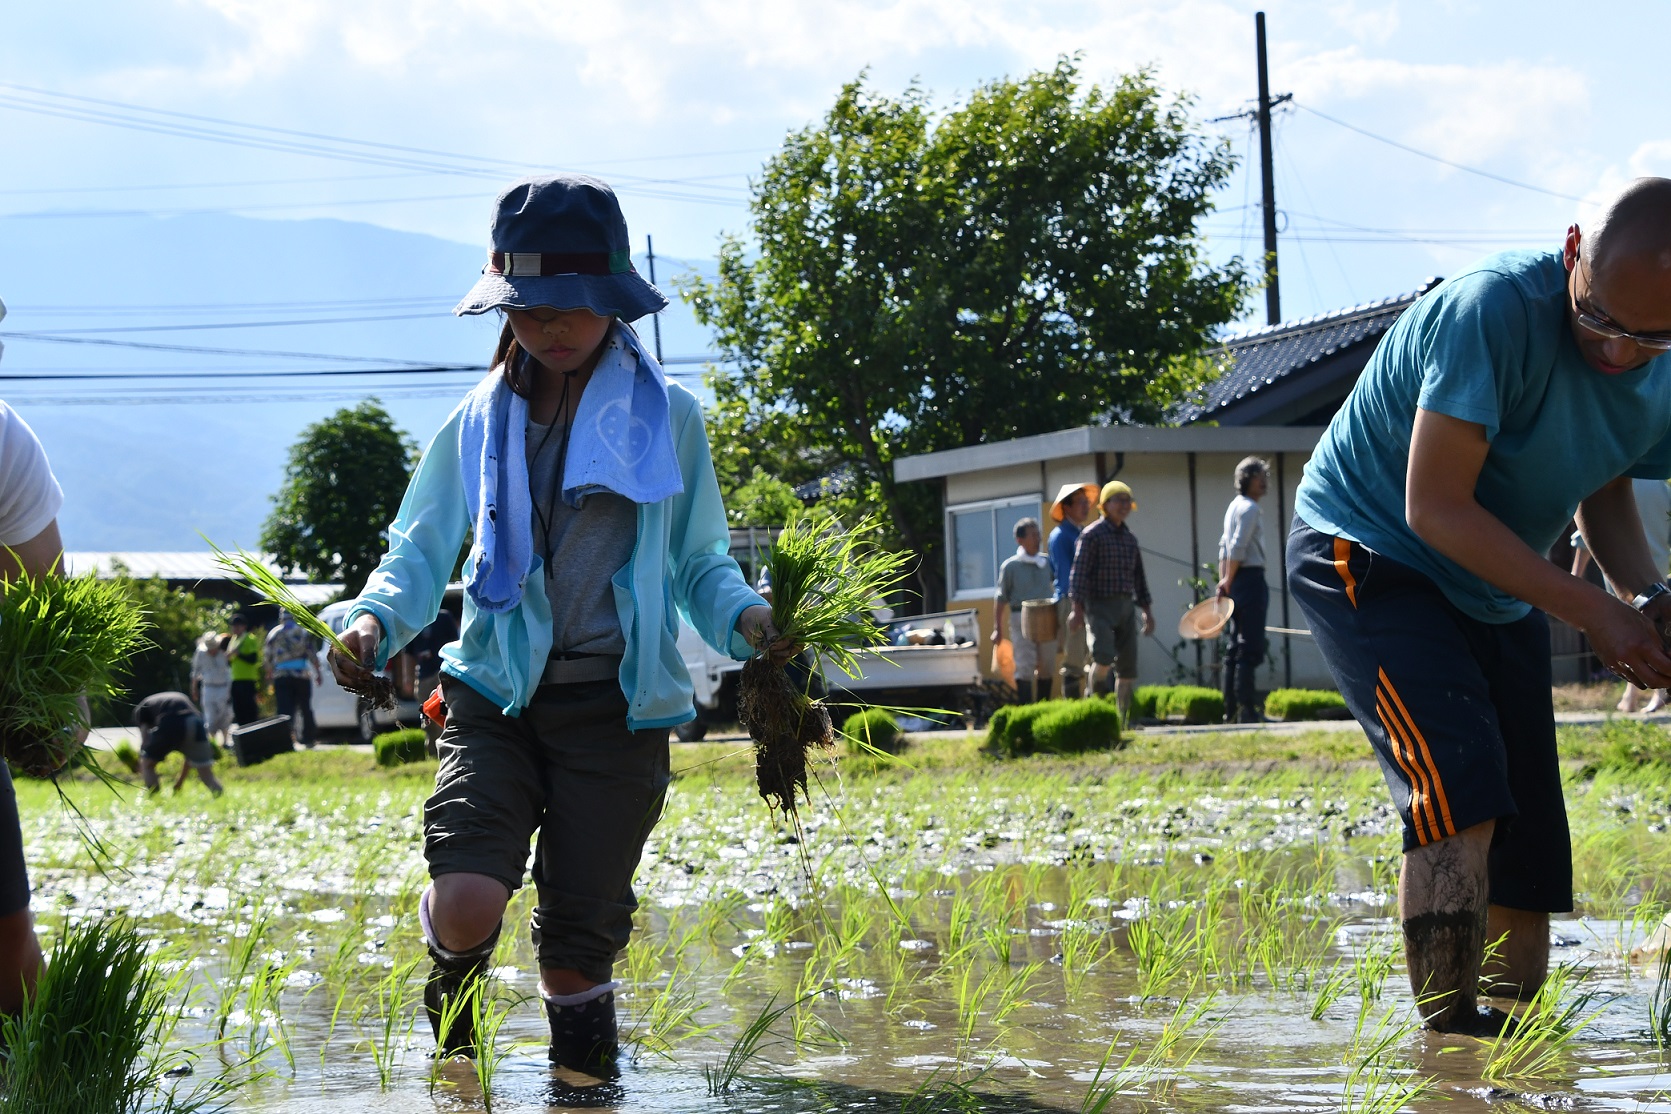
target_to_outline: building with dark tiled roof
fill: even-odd
[[[1232,339],[1213,355],[1226,361],[1227,367],[1199,398],[1176,411],[1178,424],[1214,423],[1225,426],[1266,425],[1325,426],[1347,396],[1380,339],[1407,307],[1441,280],[1433,277],[1412,293],[1257,329]]]

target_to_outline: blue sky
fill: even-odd
[[[641,251],[651,233],[665,269],[712,258],[721,232],[746,229],[748,183],[788,131],[819,119],[842,84],[865,69],[874,88],[895,94],[915,79],[949,105],[983,81],[1036,69],[1074,52],[1093,81],[1149,65],[1164,88],[1190,95],[1201,119],[1241,112],[1255,93],[1253,4],[1220,0],[684,0],[633,4],[539,0],[90,0],[74,5],[10,5],[0,20],[0,296],[14,308],[2,330],[328,318],[339,301],[364,323],[162,334],[163,341],[449,361],[481,359],[484,329],[447,319],[446,309],[472,282],[494,193],[523,169],[583,169],[613,181]],[[1671,173],[1671,78],[1659,55],[1671,35],[1671,8],[1662,3],[1568,4],[1272,0],[1268,12],[1274,90],[1295,96],[1276,128],[1284,316],[1292,318],[1402,293],[1500,247],[1548,247],[1607,190],[1641,173]],[[32,406],[24,411],[83,500],[71,548],[194,545],[187,521],[249,544],[294,433],[341,401],[275,404]],[[159,477],[188,475],[193,452],[240,441],[242,463],[193,475],[191,506],[164,525],[115,506],[111,460],[144,461]],[[20,341],[9,343],[0,379],[42,367],[254,367],[254,362]],[[1206,228],[1215,257],[1259,251],[1256,166],[1249,162],[1223,192]],[[318,217],[378,226],[342,234],[342,250],[372,253],[353,261],[352,280],[306,282],[312,244],[332,226],[272,224]],[[395,405],[401,423],[425,441],[450,405],[446,398]],[[379,228],[440,238],[424,250],[377,257]],[[1213,124],[1244,156],[1254,149],[1245,122]],[[703,346],[687,315],[671,327],[676,350]],[[281,264],[257,247],[278,237],[297,246]],[[1245,321],[1263,322],[1263,298],[1253,299]]]
[[[1004,2],[1000,0],[727,0],[638,3],[262,0],[100,0],[74,5],[11,5],[0,33],[0,72],[10,83],[163,109],[542,167],[588,168],[618,181],[635,234],[653,233],[667,257],[708,258],[720,231],[744,227],[747,180],[785,132],[819,116],[840,84],[867,66],[876,87],[895,92],[915,77],[947,101],[985,79],[1047,65],[1061,53],[1080,52],[1091,78],[1150,64],[1167,87],[1192,93],[1204,117],[1236,112],[1254,92],[1252,4],[1204,0]],[[1666,104],[1667,7],[1649,2],[1593,5],[1585,16],[1566,3],[1269,2],[1274,87],[1303,105],[1279,121],[1278,192],[1290,234],[1283,243],[1285,309],[1296,315],[1399,292],[1497,246],[1551,243],[1582,204],[1471,175],[1361,136],[1314,114],[1315,110],[1438,156],[1572,197],[1587,197],[1639,172],[1671,169],[1671,131],[1653,106]],[[428,174],[134,131],[18,111],[17,102],[53,100],[4,87],[0,100],[0,211],[227,208],[263,217],[336,216],[478,243],[494,187],[515,171],[483,164],[481,174]],[[1225,211],[1210,223],[1217,253],[1255,245],[1254,193],[1240,179],[1224,192]],[[1220,125],[1248,151],[1244,126]],[[237,181],[266,184],[144,189]]]

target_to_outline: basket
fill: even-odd
[[[1024,600],[1021,605],[1021,636],[1031,642],[1044,642],[1057,640],[1058,634],[1058,623],[1057,604],[1052,600],[1046,599]]]
[[[1208,639],[1217,637],[1232,616],[1234,609],[1234,602],[1228,596],[1216,596],[1202,601],[1189,609],[1180,619],[1178,629],[1180,636],[1186,639]]]

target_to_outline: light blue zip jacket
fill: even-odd
[[[692,685],[676,643],[681,614],[711,647],[744,661],[753,650],[734,629],[744,608],[766,602],[750,588],[729,551],[729,532],[698,401],[685,389],[669,381],[668,399],[673,441],[685,488],[683,493],[654,504],[637,504],[637,536],[631,560],[611,577],[618,616],[627,643],[618,678],[627,702],[630,729],[669,727],[693,719]],[[349,613],[349,624],[362,611],[377,618],[384,630],[375,661],[378,669],[434,619],[469,527],[459,459],[460,408],[454,411],[424,454],[389,532],[389,549]],[[530,702],[542,676],[553,641],[543,562],[536,554],[519,608],[500,614],[478,611],[466,593],[460,639],[441,650],[442,668],[515,716]]]

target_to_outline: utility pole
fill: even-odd
[[[1272,326],[1282,322],[1277,261],[1277,236],[1271,122],[1272,99],[1269,90],[1265,13],[1259,10],[1256,14],[1256,38],[1258,93],[1257,120],[1260,138],[1262,201],[1266,285],[1267,323]],[[1277,103],[1290,98],[1284,95]]]
[[[663,357],[659,313],[652,316],[654,336],[654,345],[657,362],[661,362]],[[653,286],[656,282],[655,259],[653,248],[653,239],[648,233],[646,237],[647,245],[647,263],[649,274],[649,281]],[[1274,236],[1274,233],[1268,233],[1268,236]],[[1263,41],[1261,29],[1261,45]],[[1263,74],[1263,67],[1260,72]]]

